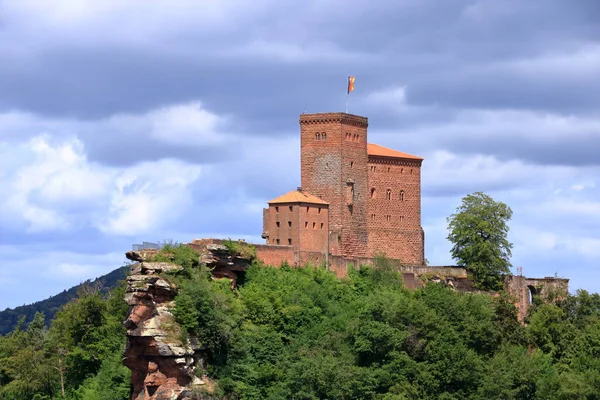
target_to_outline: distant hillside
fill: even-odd
[[[107,292],[127,276],[128,271],[128,267],[124,266],[113,271],[92,281],[86,281],[79,285],[73,287],[47,299],[27,305],[17,307],[13,309],[8,308],[0,312],[0,335],[5,335],[13,330],[21,316],[26,315],[26,325],[32,320],[36,312],[44,312],[46,325],[52,320],[56,312],[65,304],[75,297],[79,288],[86,284],[99,285],[101,292]]]

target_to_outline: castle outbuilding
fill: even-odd
[[[397,259],[408,265],[424,265],[424,234],[421,225],[421,165],[424,158],[368,143],[368,118],[345,113],[319,113],[300,115],[301,153],[301,187],[268,202],[269,207],[263,211],[263,237],[268,245],[292,246],[294,255],[294,263],[303,263],[315,259],[326,260],[330,256],[339,256],[345,259],[367,259],[383,253],[389,258]]]

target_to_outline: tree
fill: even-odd
[[[508,241],[507,236],[509,229],[507,222],[512,218],[512,210],[504,203],[495,201],[489,196],[481,192],[475,192],[464,197],[461,204],[456,213],[447,218],[449,232],[448,239],[453,245],[451,252],[452,257],[470,273],[476,287],[488,290],[496,290],[502,287],[502,275],[509,273],[512,243]]]

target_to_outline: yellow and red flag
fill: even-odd
[[[349,76],[348,79],[348,87],[347,94],[348,94],[354,90],[354,86],[355,78],[354,76]]]

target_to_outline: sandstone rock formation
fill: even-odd
[[[165,277],[165,273],[179,271],[183,267],[169,263],[148,261],[156,251],[147,252],[128,252],[125,257],[137,263],[132,264],[130,274],[127,279],[127,288],[125,298],[130,307],[128,316],[124,324],[127,329],[127,342],[123,362],[132,372],[132,400],[182,400],[203,399],[202,392],[211,393],[214,385],[205,374],[206,350],[198,345],[199,341],[192,337],[182,342],[181,330],[172,313],[175,304],[174,299],[177,293],[177,287]],[[224,245],[210,245],[203,248],[195,248],[199,253],[199,260],[213,272],[213,278],[229,277],[234,287],[239,274],[250,266],[250,260],[231,253]]]

